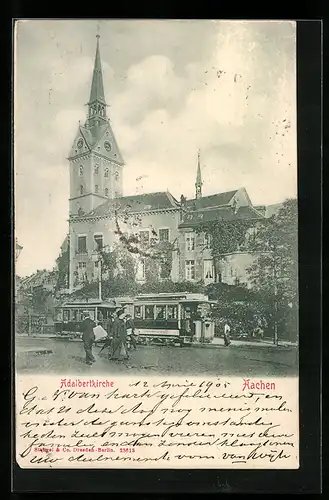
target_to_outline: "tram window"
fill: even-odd
[[[165,310],[166,310],[165,306],[161,305],[157,306],[156,307],[156,319],[165,319],[166,313],[165,315]]]
[[[134,317],[137,319],[142,319],[142,306],[135,306],[134,309]]]
[[[188,305],[187,307],[184,307],[184,308],[183,312],[184,311],[183,315],[185,319],[187,319],[191,318],[191,309]]]
[[[145,319],[154,319],[154,306],[152,305],[145,305]]]
[[[73,321],[77,321],[77,310],[71,310],[71,320]]]
[[[63,321],[68,321],[69,319],[69,310],[64,310],[63,313]]]
[[[63,314],[62,310],[58,310],[60,311],[57,311],[57,315],[56,317],[57,321],[63,321]]]
[[[177,319],[177,306],[173,305],[168,305],[167,310],[167,318],[170,319]]]

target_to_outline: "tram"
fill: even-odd
[[[56,308],[55,315],[55,333],[60,336],[72,338],[81,336],[80,327],[81,323],[83,320],[83,314],[88,311],[92,319],[106,330],[107,330],[108,323],[112,315],[118,307],[115,301],[107,302],[89,300],[91,301],[72,302],[68,302],[61,306]]]
[[[92,319],[107,331],[109,322],[118,308],[124,309],[125,313],[131,315],[134,327],[134,333],[137,338],[137,343],[147,345],[152,344],[163,345],[186,346],[190,345],[194,342],[207,343],[211,342],[214,336],[214,322],[211,316],[211,308],[215,301],[210,301],[206,295],[181,292],[179,293],[165,293],[143,294],[133,297],[119,297],[106,302],[97,300],[74,302],[68,302],[61,306],[56,308],[55,325],[55,333],[59,336],[70,338],[77,338],[81,336],[80,325],[83,320],[83,314],[88,311]]]
[[[117,301],[133,318],[134,332],[137,337],[137,343],[144,344],[157,344],[181,346],[185,346],[190,345],[194,342],[211,342],[214,336],[214,322],[211,318],[211,311],[212,305],[216,302],[208,300],[208,297],[202,294],[185,293],[166,293],[144,294],[139,295],[130,300],[123,298],[118,298]]]

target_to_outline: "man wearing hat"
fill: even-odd
[[[96,323],[91,319],[89,311],[83,311],[84,318],[80,327],[82,334],[82,339],[86,355],[86,365],[92,365],[94,361],[95,363],[95,359],[92,353],[92,347],[95,340],[94,328],[96,327]]]

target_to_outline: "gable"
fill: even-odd
[[[69,154],[69,158],[76,156],[80,154],[86,153],[90,152],[90,149],[89,145],[81,126],[79,126]]]
[[[99,126],[93,127],[89,130],[93,140],[91,144],[91,148],[93,152],[100,154],[108,159],[112,162],[116,163],[120,165],[125,165],[120,151],[113,132],[111,127],[109,123],[103,125]]]
[[[252,204],[248,194],[245,188],[239,188],[241,189],[237,190],[234,196],[231,201],[231,204],[235,199],[239,207],[251,206]]]

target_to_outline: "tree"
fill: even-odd
[[[99,252],[99,254],[101,262],[102,274],[106,274],[108,278],[108,279],[113,280],[117,266],[119,256],[118,254],[118,250],[112,250],[108,252],[103,249]]]
[[[254,221],[241,219],[228,221],[220,217],[218,220],[199,225],[196,229],[197,232],[210,236],[210,248],[213,259],[216,277],[220,275],[220,263],[225,259],[225,255],[236,251],[245,246],[246,242],[246,235],[249,228],[254,225]]]
[[[259,229],[251,245],[252,250],[259,254],[254,264],[248,270],[251,281],[255,289],[270,294],[277,288],[280,295],[290,302],[296,302],[298,290],[298,238],[297,199],[287,199],[277,213],[263,223]]]
[[[298,285],[298,208],[296,199],[287,199],[278,212],[262,224],[255,236],[254,240],[251,245],[253,250],[259,254],[254,263],[248,270],[249,277],[253,287],[259,293],[261,298],[260,302],[266,310],[272,328],[277,325],[282,334],[288,336],[291,332],[296,334],[297,330]]]
[[[207,286],[205,292],[209,297],[209,299],[217,301],[212,310],[212,315],[215,320],[215,323],[217,332],[223,333],[225,321],[229,321],[232,327],[232,335],[241,333],[246,334],[250,334],[256,325],[259,310],[257,306],[257,298],[254,292],[243,286],[231,285],[223,283],[215,283]]]
[[[113,297],[125,295],[133,293],[136,289],[137,285],[135,279],[135,263],[134,259],[124,246],[120,244],[116,244],[109,252],[105,247],[99,252],[101,260],[102,278],[102,293],[103,297]],[[86,282],[80,289],[75,291],[72,296],[83,300],[87,300],[98,297],[98,281],[93,281],[91,282]]]
[[[64,251],[62,250],[56,261],[58,273],[58,277],[56,285],[56,290],[69,288],[68,287],[69,273],[69,262],[70,256],[69,243]]]

